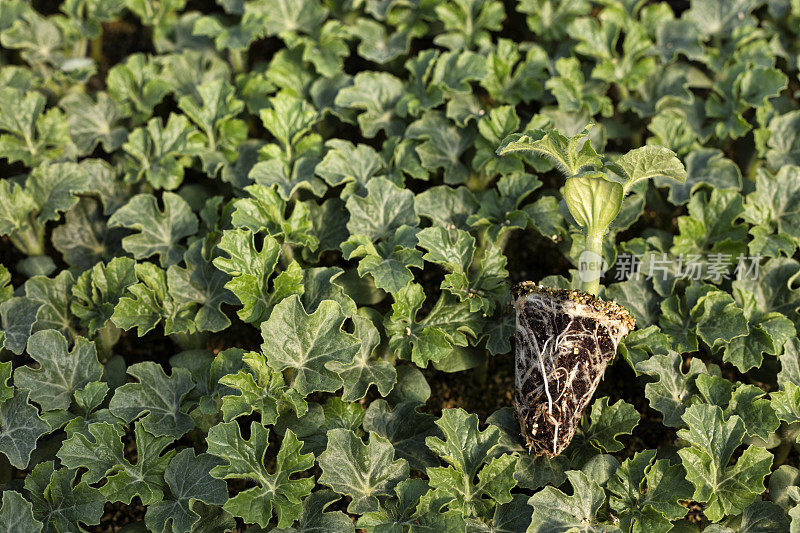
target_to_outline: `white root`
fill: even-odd
[[[533,289],[517,298],[515,305],[517,309],[517,359],[515,378],[517,415],[528,424],[529,441],[543,438],[552,432],[552,444],[538,450],[555,455],[559,454],[559,437],[562,449],[571,439],[584,408],[589,402],[600,380],[606,365],[616,351],[619,342],[633,326],[633,320],[622,309],[623,315],[611,316],[606,309],[595,302],[565,297],[566,291],[556,296],[552,291]]]

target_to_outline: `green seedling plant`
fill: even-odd
[[[635,320],[624,308],[614,303],[599,300],[600,279],[604,270],[603,239],[621,209],[626,194],[635,183],[648,178],[667,177],[682,182],[686,180],[686,171],[673,151],[657,146],[648,146],[632,150],[610,163],[603,161],[589,141],[590,125],[581,132],[569,138],[557,131],[534,130],[506,137],[497,150],[498,156],[516,152],[530,152],[546,158],[567,177],[563,190],[564,201],[576,224],[581,228],[584,248],[574,259],[578,264],[583,292],[552,291],[525,281],[514,288],[514,307],[516,312],[515,381],[514,406],[528,448],[531,453],[555,457],[567,448],[578,428],[578,424],[621,340],[634,328]]]
[[[800,286],[800,105],[798,101],[800,1],[652,0],[0,0],[0,532],[49,533],[107,531],[325,533],[780,532],[800,531]]]
[[[632,150],[611,161],[604,161],[592,146],[588,133],[594,125],[590,124],[578,134],[568,137],[555,130],[533,130],[520,134],[512,134],[505,138],[497,150],[498,156],[516,152],[530,152],[547,158],[567,178],[563,188],[563,199],[576,224],[580,227],[584,238],[584,251],[573,259],[579,265],[583,291],[598,296],[604,264],[603,255],[603,240],[622,207],[624,199],[634,185],[640,181],[662,177],[669,178],[681,183],[686,181],[686,169],[674,152],[661,146],[646,146]]]

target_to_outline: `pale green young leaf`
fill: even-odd
[[[678,451],[687,474],[687,478],[694,486],[693,500],[708,503],[704,513],[711,520],[716,522],[730,514],[738,514],[760,494],[764,491],[764,478],[769,474],[774,455],[762,448],[749,445],[734,465],[727,466],[734,451],[742,443],[745,433],[744,423],[737,415],[733,415],[725,422],[721,408],[705,404],[699,404],[688,407],[682,417],[688,429],[679,430],[678,435],[689,442],[689,446]]]
[[[246,50],[252,42],[264,36],[265,30],[264,25],[270,12],[257,2],[246,2],[242,7],[242,16],[238,24],[228,25],[223,25],[223,19],[218,15],[200,16],[194,22],[192,29],[193,35],[204,36],[213,39],[217,50],[229,50],[236,53],[240,53]]]
[[[328,432],[328,444],[326,450],[318,457],[322,473],[318,482],[332,487],[336,492],[352,497],[347,511],[355,514],[378,510],[379,504],[378,496],[389,495],[397,483],[408,476],[409,470],[407,462],[403,459],[394,459],[395,453],[392,444],[385,438],[373,433],[369,435],[369,439],[366,445],[351,431],[344,429],[333,429]]]
[[[1,303],[0,304],[0,317],[3,329],[4,341],[4,347],[14,353],[19,355],[24,351],[33,326],[35,324],[38,311],[43,303],[24,297],[13,297]]]
[[[749,331],[748,322],[742,309],[737,306],[732,296],[724,291],[712,291],[702,296],[691,310],[690,314],[697,324],[697,331],[700,338],[713,348],[729,343],[736,338],[746,336]]]
[[[267,129],[280,143],[283,148],[289,154],[302,137],[308,132],[318,119],[318,115],[311,104],[304,100],[291,95],[283,90],[270,100],[271,107],[260,111],[260,115],[262,122]]]
[[[360,341],[353,335],[343,331],[342,326],[345,316],[339,304],[329,300],[321,302],[315,312],[307,314],[298,296],[294,295],[276,305],[269,319],[260,325],[264,342],[260,348],[267,357],[270,366],[278,371],[288,368],[293,368],[295,372],[292,387],[303,397],[315,391],[334,392],[342,386],[342,378],[330,368],[332,363],[350,364],[360,347]]]
[[[411,37],[409,33],[399,30],[389,33],[384,25],[369,18],[359,18],[352,28],[350,32],[361,40],[357,49],[359,55],[365,59],[380,64],[385,64],[408,53]]]
[[[744,509],[740,519],[741,525],[739,531],[765,532],[792,531],[796,527],[798,514],[796,509],[789,510],[788,516],[780,507],[769,501],[757,500]],[[706,528],[711,533],[727,533],[734,530],[723,525],[713,524]]]
[[[696,384],[701,393],[711,404],[715,404],[724,409],[724,416],[738,415],[744,423],[746,434],[751,437],[756,437],[768,442],[770,434],[778,429],[779,421],[772,402],[764,398],[765,392],[760,388],[754,385],[741,383],[731,389],[727,380],[711,375],[699,375]],[[714,393],[722,389],[724,397],[719,397]],[[771,397],[774,403],[774,396],[777,392]],[[723,390],[728,389],[727,394]],[[719,384],[724,384],[720,388]],[[710,388],[713,392],[708,392]]]
[[[236,117],[244,110],[244,103],[234,96],[234,88],[223,79],[213,79],[195,88],[199,98],[188,95],[181,97],[178,102],[179,106],[194,123],[198,126],[205,136],[204,146],[199,152],[207,174],[214,176],[220,166],[235,158],[237,146],[247,138],[247,125]]]
[[[763,352],[774,355],[780,352],[782,346],[788,339],[796,335],[796,330],[794,324],[782,314],[776,313],[763,314],[759,313],[750,313],[749,322],[749,335],[735,338],[726,346],[723,355],[723,360],[734,364],[742,373],[754,367],[760,367],[763,361]]]
[[[800,387],[796,384],[792,382],[784,382],[781,389],[770,394],[771,405],[779,419],[790,424],[800,421]]]
[[[303,443],[301,451],[305,453],[311,452],[317,457],[325,450],[328,440],[327,433],[333,429],[342,429],[354,432],[358,437],[362,436],[363,432],[360,427],[365,413],[364,408],[358,403],[349,403],[342,400],[337,396],[332,396],[322,405],[312,402],[308,404],[308,411],[300,417],[295,414],[304,412],[298,409],[293,412],[285,410],[276,424],[276,431],[283,432],[289,428]]]
[[[137,282],[134,267],[135,263],[132,259],[122,257],[113,259],[106,264],[99,262],[90,269],[83,272],[72,287],[72,300],[70,304],[70,310],[79,320],[83,328],[87,330],[89,336],[92,337],[105,326],[114,313],[114,309],[127,288]]]
[[[92,187],[85,167],[74,163],[51,163],[38,166],[32,171],[26,183],[26,191],[31,195],[38,209],[38,215],[37,220],[42,223],[51,220],[58,220],[61,213],[69,210],[78,200],[77,194],[91,191]]]
[[[175,12],[183,8],[186,4],[186,0],[169,0],[156,2],[152,0],[127,0],[127,7],[137,15],[141,20],[142,24],[149,26],[157,26],[163,23],[164,20],[170,20],[175,16]]]
[[[692,359],[686,372],[682,370],[683,359],[679,354],[672,352],[665,355],[655,355],[637,365],[637,370],[642,373],[658,379],[645,385],[645,396],[649,401],[651,407],[661,412],[664,417],[664,424],[673,427],[678,427],[683,425],[682,417],[693,396],[697,393],[695,381],[698,376],[707,372],[704,363],[696,358]]]
[[[679,234],[674,237],[671,253],[675,255],[698,254],[702,255],[716,253],[727,254],[729,263],[745,251],[744,243],[747,233],[747,226],[736,221],[744,215],[743,198],[739,192],[731,189],[713,189],[709,195],[706,191],[697,191],[690,200],[688,205],[689,215],[678,217]]]
[[[299,396],[295,390],[286,386],[283,374],[272,369],[268,364],[265,356],[255,352],[248,352],[241,358],[250,370],[241,370],[237,373],[226,375],[219,379],[221,383],[237,391],[237,395],[230,394],[222,397],[222,411],[224,421],[229,421],[243,415],[248,415],[255,411],[259,413],[262,423],[266,425],[274,424],[277,420],[280,413],[286,409],[292,409],[299,415],[304,414],[308,408],[304,400]]]
[[[797,184],[800,177],[800,168],[792,166],[784,166],[775,175],[762,171],[758,172],[755,177],[756,183],[755,191],[747,196],[745,216],[748,221],[761,225],[787,235],[796,243],[800,242],[800,214],[797,207],[800,202],[800,188]],[[750,213],[755,209],[760,212],[760,216],[754,216]]]
[[[700,29],[703,35],[707,38],[720,33],[728,33],[739,27],[752,24],[751,12],[759,5],[751,0],[737,0],[730,2],[719,0],[705,0],[707,1],[694,3],[684,16],[685,20],[695,23]]]
[[[165,125],[160,118],[151,118],[144,127],[133,130],[122,147],[123,151],[130,157],[125,161],[126,181],[137,182],[146,181],[155,189],[175,190],[182,183],[185,168],[191,164],[192,159],[202,145],[202,136],[184,115],[170,114]]]
[[[573,489],[573,495],[568,495],[554,487],[549,486],[536,493],[528,500],[528,504],[534,508],[531,522],[526,533],[542,533],[554,531],[568,531],[574,529],[598,532],[609,532],[621,531],[616,525],[600,522],[597,517],[598,511],[605,501],[605,493],[601,487],[584,473],[580,471],[570,470],[565,473]]]
[[[429,219],[437,226],[447,228],[452,225],[457,228],[468,229],[467,220],[469,215],[476,211],[479,205],[473,193],[466,187],[453,188],[445,185],[441,185],[427,189],[415,197],[414,207],[417,215]]]
[[[513,498],[510,502],[502,504],[496,506],[494,513],[489,523],[477,520],[472,520],[467,522],[467,533],[513,533],[526,531],[531,522],[533,508],[527,503],[528,497],[523,494],[514,494]]]
[[[317,166],[315,170],[316,174],[324,179],[330,186],[334,187],[343,183],[347,184],[342,194],[343,198],[355,193],[361,196],[366,194],[366,184],[374,177],[384,177],[387,172],[386,162],[371,146],[364,144],[354,145],[348,141],[340,139],[333,139],[325,143],[328,150],[323,159]]]
[[[91,154],[97,146],[101,145],[106,153],[112,153],[122,146],[128,136],[128,130],[120,123],[124,120],[124,115],[118,104],[105,92],[97,92],[93,98],[83,93],[71,93],[64,97],[58,104],[66,111],[66,118],[69,125],[69,132],[80,153],[84,155]]]
[[[170,266],[167,272],[167,283],[170,295],[176,305],[180,307],[195,304],[199,306],[193,318],[197,330],[217,332],[225,329],[230,325],[230,321],[220,307],[224,304],[232,305],[238,303],[237,298],[225,287],[231,278],[213,265],[208,253],[204,253],[202,246],[202,241],[194,241],[184,255],[185,268],[176,265]]]
[[[421,370],[415,366],[411,365],[402,365],[397,368],[397,381],[390,394],[385,398],[394,406],[406,401],[412,401],[418,404],[425,404],[431,395],[431,388]]]
[[[497,1],[483,2],[475,0],[456,0],[436,5],[436,13],[444,25],[445,31],[437,36],[434,40],[435,44],[454,50],[489,47],[491,42],[491,32],[500,30],[506,15],[502,2]]]
[[[648,145],[628,152],[613,162],[612,170],[621,171],[620,176],[622,178],[623,194],[627,193],[639,181],[649,179],[669,178],[681,183],[686,182],[687,174],[683,164],[677,157],[674,152],[664,147],[653,145]]]
[[[425,296],[421,286],[414,283],[410,283],[395,294],[395,301],[392,306],[392,313],[386,316],[384,323],[389,339],[389,347],[404,358],[409,358],[417,365],[425,368],[430,361],[438,362],[451,353],[453,345],[466,347],[468,340],[467,335],[474,337],[479,333],[483,325],[478,317],[470,311],[468,304],[454,301],[454,297],[442,294],[432,310],[425,318],[417,320],[417,315],[425,300]]]
[[[654,182],[657,187],[665,186],[669,188],[669,201],[676,205],[685,204],[696,190],[705,185],[720,189],[731,188],[740,188],[742,180],[741,172],[734,162],[726,158],[720,150],[711,148],[699,148],[692,151],[685,157],[686,173],[686,180],[682,182],[676,180],[667,175],[655,177]]]
[[[449,271],[465,273],[469,270],[475,249],[475,238],[465,231],[457,229],[449,231],[440,227],[432,227],[421,230],[417,235],[418,245],[429,251],[423,256],[424,260],[441,265]]]
[[[798,124],[800,124],[800,111],[793,110],[787,113],[772,117],[768,125],[769,136],[767,142],[766,159],[772,169],[780,169],[786,166],[800,165],[800,136],[797,132]]]
[[[461,161],[462,154],[474,144],[474,130],[459,128],[452,124],[441,114],[434,111],[428,111],[418,120],[409,125],[405,132],[407,138],[422,140],[415,148],[423,167],[430,172],[435,173],[441,168],[443,172],[445,184],[463,184],[469,176],[469,170]]]
[[[459,298],[460,302],[468,302],[471,312],[484,312],[487,316],[494,314],[496,307],[501,306],[509,293],[507,284],[508,272],[506,268],[507,260],[500,247],[490,243],[486,248],[479,264],[473,266],[467,273],[457,271],[446,275],[441,287]],[[493,322],[488,325],[491,331],[500,335],[504,335],[505,325],[502,320],[498,323]],[[490,335],[490,342],[487,346],[491,352],[495,354],[494,337]]]
[[[322,26],[316,30],[312,36],[304,36],[296,39],[294,35],[288,37],[286,41],[290,47],[299,42],[304,48],[303,57],[314,65],[323,78],[335,77],[343,72],[344,68],[343,62],[350,54],[349,42],[351,39],[352,29],[351,25],[335,20],[327,20]]]
[[[476,144],[476,153],[472,160],[472,168],[477,169],[482,169],[488,174],[507,174],[513,172],[520,172],[524,170],[523,156],[501,157],[496,154],[496,148],[504,138],[518,130],[520,121],[514,106],[500,106],[491,110],[478,120],[477,127],[480,134]]]
[[[338,302],[346,316],[354,317],[357,312],[357,305],[344,289],[349,286],[343,280],[344,270],[338,267],[315,267],[302,269],[299,283],[302,287],[301,301],[306,309],[312,312],[316,310],[320,303],[326,300],[332,300]]]
[[[402,189],[385,178],[374,178],[366,184],[367,193],[366,197],[350,196],[345,203],[351,216],[346,226],[352,235],[363,235],[373,241],[381,239],[389,239],[401,225],[416,226],[420,220],[414,212],[414,195],[408,190]]]
[[[415,478],[409,478],[402,481],[395,486],[393,495],[382,499],[380,510],[365,513],[358,519],[357,526],[371,533],[408,531],[412,533],[432,533],[436,531],[465,531],[465,521],[456,510],[444,511],[440,500],[433,501],[424,497],[429,491],[429,486],[423,479]]]
[[[290,32],[299,32],[313,34],[325,18],[328,12],[318,0],[303,0],[295,2],[290,0],[277,0],[269,11],[269,17],[265,28],[268,35],[278,35]]]
[[[32,276],[24,285],[26,297],[41,304],[36,315],[36,321],[33,326],[32,333],[44,330],[56,330],[69,339],[75,335],[74,320],[69,311],[71,300],[71,290],[74,284],[74,279],[71,273],[67,271],[61,271],[55,278],[49,278],[42,276]]]
[[[37,206],[31,194],[27,191],[19,183],[14,183],[10,180],[2,180],[0,183],[0,235],[12,235],[16,232],[29,227],[28,216],[36,212]]]
[[[275,270],[280,253],[280,246],[276,240],[269,236],[265,237],[259,251],[256,245],[255,234],[245,229],[225,230],[217,247],[227,254],[228,258],[221,256],[214,259],[212,264],[233,278],[224,285],[238,298],[243,307],[238,312],[239,317],[244,321],[257,324],[267,319],[277,300],[278,293],[270,293],[269,280]]]
[[[0,154],[12,163],[18,161],[29,167],[34,167],[41,163],[58,159],[63,156],[69,156],[73,149],[71,143],[68,124],[61,111],[55,108],[45,111],[45,97],[38,91],[24,92],[12,87],[5,87],[0,90],[0,133]],[[3,41],[7,40],[9,33],[3,33]]]
[[[510,39],[499,38],[495,48],[489,54],[487,60],[487,76],[480,82],[493,98],[500,102],[515,105],[541,97],[543,90],[543,85],[548,75],[546,71],[548,60],[545,50],[539,47],[531,47],[523,57],[516,43]],[[524,9],[526,3],[524,0],[518,4],[518,10]]]
[[[593,81],[587,83],[586,76],[580,62],[577,57],[562,57],[555,61],[555,70],[558,75],[551,77],[545,81],[544,85],[553,95],[561,110],[587,116],[587,112],[591,114],[599,114],[607,115],[612,108],[612,102],[604,93],[604,85]],[[608,61],[604,60],[592,73],[601,73],[604,66],[608,65]],[[571,28],[576,38],[581,39],[581,32]],[[609,74],[603,73],[605,78]],[[590,23],[590,27],[595,26]]]
[[[66,213],[64,223],[54,228],[51,238],[52,246],[61,253],[65,262],[70,266],[80,271],[86,271],[99,262],[107,261],[122,253],[121,240],[129,233],[123,228],[108,228],[107,219],[103,215],[100,202],[92,198],[83,197]]]
[[[486,191],[478,198],[479,208],[468,217],[467,224],[480,230],[486,228],[488,238],[495,242],[502,238],[508,231],[526,228],[529,223],[529,216],[521,207],[521,203],[535,190],[542,185],[540,181],[530,173],[514,173],[505,175],[498,180],[496,189],[492,188]]]
[[[300,156],[296,161],[288,161],[278,157],[256,163],[249,172],[248,179],[259,185],[270,187],[275,187],[282,198],[288,201],[299,191],[307,190],[318,197],[322,197],[328,188],[325,183],[313,174],[318,161],[316,155]]]
[[[312,233],[312,223],[309,216],[309,209],[307,203],[301,202],[294,202],[291,214],[287,216],[287,204],[274,188],[269,188],[262,185],[252,185],[245,188],[250,198],[243,198],[236,201],[233,206],[234,210],[231,216],[231,222],[235,227],[249,229],[255,233],[265,231],[283,243],[307,247],[310,251],[314,251],[318,245],[318,240]]]
[[[638,329],[629,333],[618,346],[619,353],[623,356],[632,368],[638,374],[637,366],[641,362],[657,354],[667,354],[671,346],[671,338],[665,334],[656,325],[652,325],[645,328]]]
[[[597,169],[602,167],[602,162],[588,139],[588,127],[580,133],[568,138],[556,130],[531,130],[521,134],[514,134],[505,138],[497,150],[498,155],[504,155],[508,153],[520,151],[530,151],[545,157],[551,161],[558,169],[568,177],[575,176],[584,169]]]
[[[426,437],[426,445],[450,466],[444,467],[430,467],[426,469],[434,497],[441,498],[448,502],[449,509],[458,509],[464,517],[486,516],[496,503],[508,503],[512,499],[510,491],[516,484],[513,475],[517,460],[516,455],[508,454],[496,456],[492,453],[498,445],[501,433],[497,427],[491,426],[481,432],[478,427],[478,419],[476,414],[469,415],[462,409],[443,409],[442,416],[435,422],[442,432],[444,439],[434,436]]]
[[[373,243],[365,234],[357,234],[353,235],[340,245],[344,257],[349,260],[360,258],[357,271],[360,277],[371,275],[377,288],[392,293],[399,291],[414,278],[411,267],[421,269],[423,265],[422,253],[415,249],[417,229],[403,224],[394,233],[387,236],[384,242]]]
[[[113,66],[109,71],[106,78],[106,83],[110,94],[115,101],[121,104],[126,113],[133,113],[135,123],[140,124],[147,118],[151,116],[153,109],[171,89],[170,84],[162,75],[162,68],[159,63],[141,53],[129,55],[122,63]]]
[[[680,465],[670,465],[668,460],[664,459],[655,460],[656,450],[645,450],[626,460],[618,469],[614,477],[608,481],[608,488],[611,493],[609,504],[619,515],[623,531],[649,531],[667,533],[672,527],[671,520],[676,520],[685,516],[688,510],[678,502],[690,499],[692,494],[692,486],[685,478],[685,472]]]
[[[335,99],[335,105],[360,110],[357,120],[364,136],[368,138],[374,138],[381,129],[389,136],[396,135],[402,133],[403,127],[402,122],[395,116],[394,109],[395,105],[403,94],[404,84],[400,79],[386,72],[375,72],[365,71],[357,74],[353,79],[353,85],[340,90]]]
[[[116,305],[111,319],[114,324],[126,331],[136,326],[138,336],[142,336],[151,330],[163,320],[165,334],[188,332],[194,332],[196,327],[193,321],[194,313],[194,303],[174,299],[168,287],[166,271],[149,262],[135,264],[134,269],[139,282],[129,286],[125,294]]]

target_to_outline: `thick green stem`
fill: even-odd
[[[108,359],[112,352],[113,347],[118,341],[121,335],[122,330],[116,326],[109,320],[104,327],[98,331],[94,340],[102,361],[104,362]]]
[[[101,27],[99,35],[90,41],[90,53],[91,57],[94,61],[99,69],[100,69],[103,62],[103,40],[102,27]]]
[[[184,332],[179,333],[174,333],[168,336],[172,339],[184,350],[196,350],[205,348],[208,336],[205,332],[196,332],[192,333]]]
[[[792,450],[796,440],[790,439],[782,442],[777,449],[775,453],[775,458],[773,462],[773,468],[777,468],[785,463],[785,462]]]
[[[279,258],[279,262],[284,269],[288,267],[295,258],[294,250],[291,244],[284,242],[281,246],[281,254]]]
[[[244,73],[247,69],[247,65],[248,61],[247,54],[246,50],[242,49],[235,49],[230,51],[230,55],[231,63],[233,67],[235,73]]]
[[[583,287],[583,291],[593,295],[597,295],[599,291],[600,281],[602,274],[603,255],[602,254],[603,234],[596,231],[588,230],[586,237],[586,244],[584,252],[581,257],[581,268],[586,268],[581,273],[584,280]]]
[[[497,246],[502,250],[504,250],[508,242],[509,238],[511,234],[511,230],[506,230],[498,239],[496,243]]]
[[[797,441],[798,434],[800,434],[800,424],[796,423],[793,423],[785,426],[782,424],[778,432],[778,436],[781,438],[781,443],[774,451],[773,469],[776,469],[780,466],[785,463],[794,446]]]
[[[44,235],[44,227],[38,223],[30,216],[27,224],[17,231],[11,234],[9,238],[13,245],[28,256],[39,256],[45,254]]]

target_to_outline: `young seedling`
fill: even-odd
[[[682,182],[686,179],[685,169],[674,153],[664,147],[648,146],[630,151],[613,162],[604,161],[591,145],[587,133],[590,125],[580,133],[569,138],[554,130],[533,130],[507,137],[496,152],[501,155],[517,151],[533,152],[548,158],[567,178],[563,191],[564,200],[574,220],[582,230],[585,245],[577,260],[583,291],[545,288],[529,281],[518,284],[513,290],[516,313],[515,391],[514,398],[515,411],[530,453],[552,456],[560,454],[569,444],[609,362],[614,357],[619,341],[636,326],[633,317],[618,303],[601,300],[598,295],[604,263],[602,253],[603,239],[620,210],[626,194],[635,182],[664,175]]]

